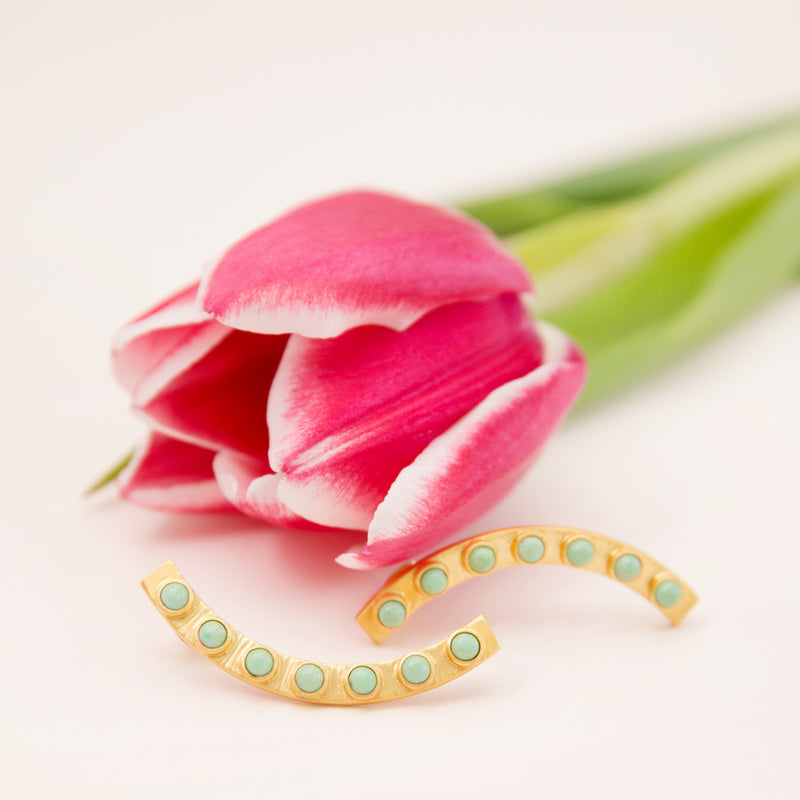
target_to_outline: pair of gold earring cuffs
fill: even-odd
[[[500,645],[482,615],[433,646],[388,661],[358,664],[324,664],[285,655],[252,640],[221,619],[199,598],[171,560],[146,577],[141,584],[154,604],[182,640],[233,676],[267,692],[297,700],[321,704],[350,705],[390,701],[418,694],[443,685],[473,669],[497,652]],[[358,613],[356,620],[378,645],[423,605],[459,583],[509,566],[546,564],[566,565],[608,576],[644,596],[675,625],[680,623],[697,601],[697,596],[684,582],[651,557],[618,541],[587,531],[562,527],[538,526],[500,530],[465,539],[397,570]]]

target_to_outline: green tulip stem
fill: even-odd
[[[551,182],[463,204],[462,208],[470,215],[486,224],[501,237],[509,236],[588,208],[632,199],[653,191],[665,183],[713,157],[739,145],[788,128],[800,122],[800,116],[797,113],[671,147]]]
[[[799,125],[726,151],[680,176],[636,202],[593,208],[536,228],[527,234],[519,234],[508,240],[508,245],[527,265],[536,278],[537,290],[536,312],[546,315],[575,302],[605,284],[634,269],[666,242],[748,197],[785,183],[800,174],[800,129]],[[561,245],[562,260],[556,266],[552,255],[558,253]]]
[[[132,459],[134,454],[133,449],[124,456],[124,457],[108,470],[84,491],[84,496],[89,496],[94,494],[114,481],[117,476],[122,472]]]

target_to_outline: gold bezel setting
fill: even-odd
[[[352,666],[345,675],[343,685],[345,691],[352,699],[356,703],[365,701],[379,693],[382,688],[382,675],[374,669],[373,665],[368,663],[362,663]],[[355,669],[362,668],[370,669],[376,677],[376,687],[370,692],[365,694],[361,694],[355,691],[350,684],[350,675]]]
[[[432,598],[438,597],[446,593],[450,585],[450,575],[446,564],[433,560],[428,560],[416,564],[415,585],[418,591]],[[439,569],[446,575],[446,586],[441,592],[434,594],[427,593],[422,586],[422,576],[430,569]],[[408,614],[408,608],[406,604],[406,614]]]
[[[385,593],[376,604],[374,609],[375,621],[378,626],[385,630],[390,632],[402,626],[407,621],[409,614],[409,609],[407,599],[401,595],[396,593]],[[398,625],[393,627],[385,625],[380,619],[380,610],[384,604],[391,601],[395,601],[402,605],[405,611],[405,615],[403,621]]]
[[[156,593],[156,598],[157,606],[163,615],[170,617],[182,617],[187,615],[191,610],[194,604],[195,597],[192,589],[185,581],[166,578],[158,587]],[[168,608],[163,602],[161,598],[162,592],[169,584],[177,583],[184,586],[188,591],[188,599],[186,604],[179,609],[173,610]]]
[[[561,555],[561,560],[564,565],[577,569],[586,569],[590,567],[597,557],[598,553],[593,541],[590,537],[581,532],[569,536],[563,539],[560,549]],[[579,565],[574,563],[569,560],[568,551],[570,546],[577,541],[588,541],[592,547],[592,555],[588,562]]]
[[[330,682],[330,674],[326,666],[315,661],[306,660],[298,664],[292,672],[291,676],[292,688],[298,698],[303,699],[310,699],[318,697],[326,691]],[[302,689],[297,682],[297,674],[305,666],[311,666],[319,669],[323,677],[323,681],[319,689],[311,692]]]
[[[547,554],[547,544],[538,534],[529,532],[524,530],[514,537],[511,547],[512,554],[517,564],[524,566],[532,566],[542,562]],[[542,541],[543,551],[539,559],[533,562],[524,560],[519,554],[519,545],[526,539],[533,536]]]
[[[244,650],[241,655],[240,668],[247,681],[263,682],[267,682],[273,679],[278,672],[279,662],[278,657],[273,649],[262,645],[255,645]],[[247,669],[246,662],[247,656],[253,651],[259,649],[265,650],[271,655],[273,662],[271,670],[263,676],[258,676],[254,675]]]
[[[483,643],[480,637],[476,635],[473,631],[462,629],[451,634],[447,641],[447,650],[448,658],[459,667],[464,667],[470,664],[478,658],[483,650]],[[479,649],[477,655],[470,659],[462,659],[457,656],[453,650],[452,645],[457,636],[462,634],[467,634],[475,637],[478,643]]]
[[[479,537],[474,540],[464,549],[462,558],[463,566],[471,575],[478,576],[490,575],[498,566],[498,557],[497,550],[493,543],[484,539],[484,537]],[[480,547],[485,547],[492,551],[494,555],[494,562],[491,568],[482,572],[472,568],[469,562],[472,553]]]
[[[229,626],[215,615],[211,615],[201,620],[194,633],[194,638],[199,649],[210,656],[215,656],[227,651],[231,644],[231,631]],[[223,626],[226,632],[226,638],[222,644],[213,648],[206,646],[200,639],[200,631],[203,625],[210,622],[216,622]]]
[[[431,662],[427,654],[423,652],[415,651],[405,655],[397,661],[395,672],[397,680],[407,688],[415,691],[420,689],[436,679],[436,664]],[[421,657],[427,662],[430,668],[430,673],[427,679],[419,683],[414,683],[406,679],[402,672],[402,666],[405,661],[412,657]]]

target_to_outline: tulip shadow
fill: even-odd
[[[161,517],[150,528],[150,541],[174,544],[177,549],[187,549],[203,543],[211,557],[215,557],[224,546],[226,562],[240,563],[243,576],[251,572],[254,580],[264,580],[271,570],[280,570],[283,579],[318,589],[349,585],[364,575],[342,567],[334,561],[337,556],[351,548],[365,543],[365,533],[357,531],[302,531],[273,527],[261,521],[237,514],[168,516]],[[374,573],[369,583],[376,584]]]

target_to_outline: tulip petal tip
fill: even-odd
[[[222,493],[212,470],[213,452],[187,443],[172,439],[152,430],[146,439],[137,449],[128,465],[117,478],[117,486],[120,497],[153,509],[175,512],[222,512],[234,510]]]
[[[250,234],[229,249],[204,276],[197,296],[205,312],[231,327],[263,334],[299,333],[314,338],[331,338],[355,327],[372,324],[403,330],[436,307],[461,300],[483,301],[502,293],[530,293],[531,281],[521,264],[503,249],[496,237],[485,227],[460,213],[378,192],[358,191],[331,196],[302,206]]]

